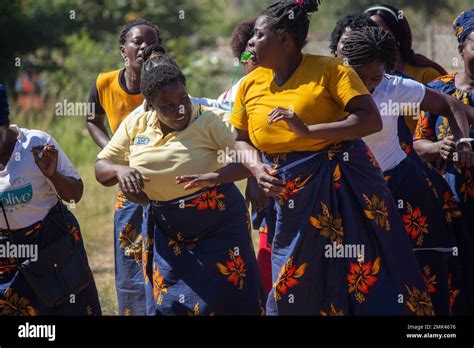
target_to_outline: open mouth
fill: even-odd
[[[257,55],[254,51],[250,50],[247,51],[243,54],[246,55],[245,60],[241,60],[244,62],[249,62],[249,61],[253,63],[254,65],[258,64],[258,59]]]

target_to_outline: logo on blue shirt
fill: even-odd
[[[145,145],[149,144],[150,140],[148,137],[139,136],[135,138],[134,145]]]
[[[25,205],[31,202],[33,195],[32,184],[28,184],[17,188],[2,192],[0,192],[0,201],[6,206]]]

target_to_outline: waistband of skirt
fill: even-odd
[[[193,199],[197,198],[202,195],[215,189],[219,189],[220,191],[225,190],[229,188],[235,184],[233,183],[227,183],[225,184],[220,184],[216,186],[209,188],[204,188],[196,192],[189,195],[179,197],[172,200],[166,201],[164,201],[150,200],[150,207],[167,206],[168,206],[185,201],[193,200]]]
[[[287,163],[282,166],[278,169],[284,170],[283,169],[287,170],[297,166],[307,161],[320,155],[332,154],[344,152],[355,149],[361,149],[365,150],[367,147],[366,143],[361,139],[356,140],[348,141],[344,141],[333,145],[321,150],[315,151],[307,151],[295,152],[279,154],[262,154],[263,158],[270,162],[274,162],[277,158],[284,158]]]
[[[2,235],[6,236],[12,234],[24,232],[35,229],[36,228],[40,228],[43,224],[46,219],[51,217],[53,215],[58,213],[62,214],[61,210],[66,208],[60,206],[61,202],[58,201],[58,203],[50,209],[48,213],[45,217],[44,219],[37,221],[29,226],[18,229],[1,229],[0,227],[0,235]]]

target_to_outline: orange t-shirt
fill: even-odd
[[[120,69],[115,71],[99,74],[99,75],[96,81],[96,87],[100,106],[105,113],[112,133],[115,133],[123,119],[133,111],[137,107],[143,103],[145,97],[139,92],[133,92],[127,91],[125,86],[121,82],[121,76],[124,70]]]

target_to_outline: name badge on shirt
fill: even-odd
[[[148,145],[150,141],[151,140],[147,137],[139,136],[135,138],[134,145]]]

